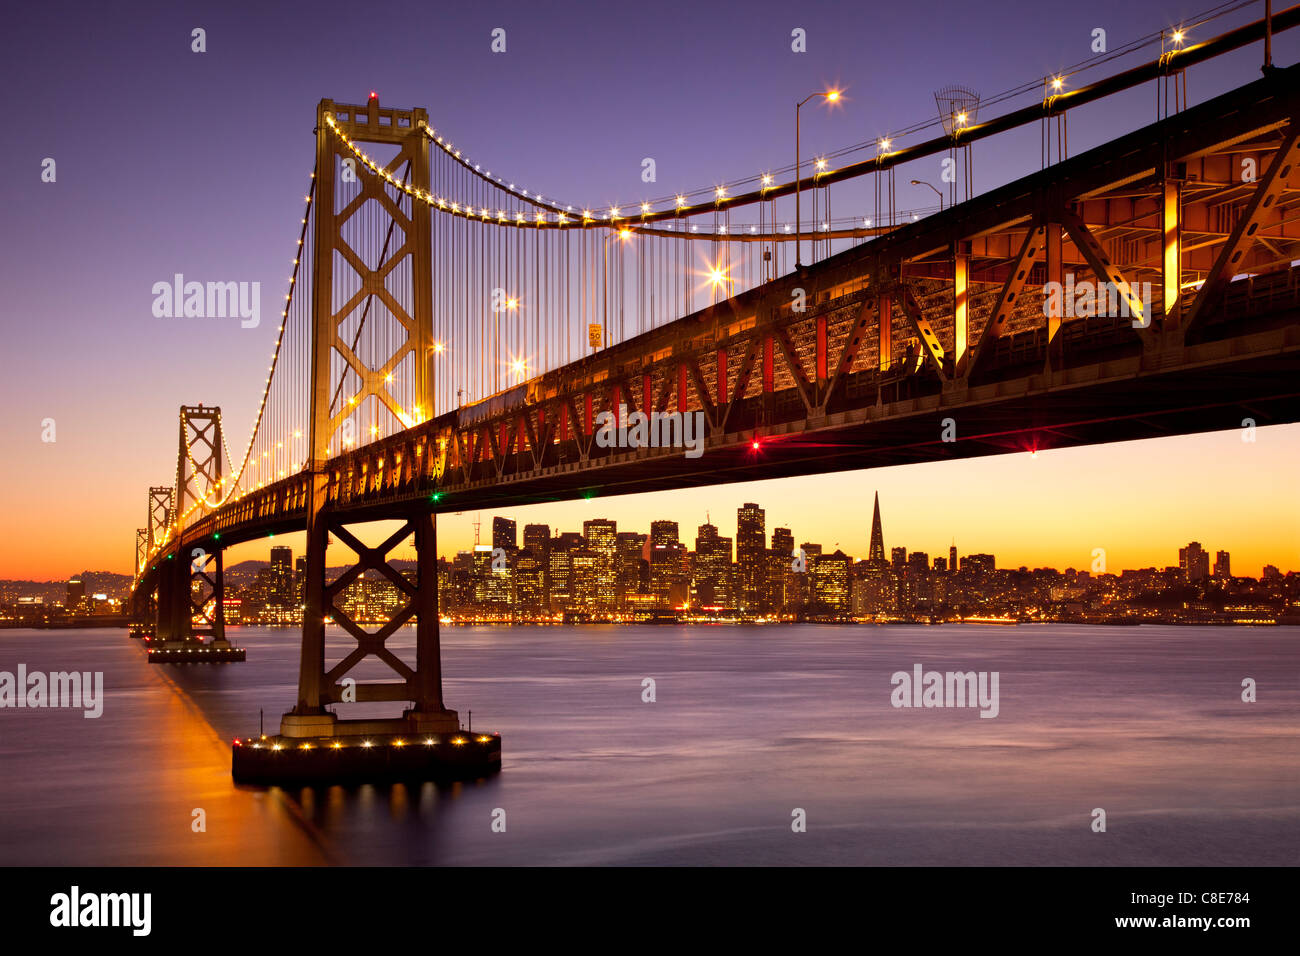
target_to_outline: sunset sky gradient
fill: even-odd
[[[7,12],[0,68],[11,98],[0,165],[3,232],[0,383],[0,578],[56,579],[84,569],[130,572],[134,531],[144,523],[147,487],[173,481],[178,405],[220,404],[232,448],[242,448],[255,413],[298,226],[313,156],[315,105],[323,96],[358,103],[374,88],[386,105],[428,107],[433,124],[536,191],[604,203],[708,185],[792,162],[794,100],[833,84],[846,89],[842,109],[804,109],[804,155],[874,138],[934,114],[933,90],[955,82],[992,94],[1088,58],[1091,30],[1106,28],[1112,46],[1180,22],[1211,2],[1004,2],[996,6],[923,0],[894,5],[829,3],[712,5],[655,1],[623,4],[235,4],[24,5]],[[1114,445],[523,508],[481,514],[487,539],[493,513],[576,531],[588,517],[615,517],[621,529],[647,531],[652,518],[675,518],[689,543],[708,513],[725,535],[734,535],[736,506],[752,500],[767,508],[767,528],[791,526],[797,539],[866,555],[873,492],[880,491],[887,547],[995,553],[1001,566],[1089,566],[1092,548],[1105,548],[1111,569],[1173,564],[1188,539],[1231,551],[1235,573],[1257,575],[1264,563],[1300,568],[1300,425],[1260,429],[1251,444],[1236,431]],[[262,282],[263,323],[251,330],[232,320],[162,320],[151,315],[152,285],[178,272],[208,279]],[[1076,153],[1154,120],[1154,89],[1145,87],[1070,115],[1070,152]],[[976,185],[980,191],[1030,172],[1040,163],[1036,128],[976,148]],[[1260,49],[1253,46],[1191,70],[1187,86],[1193,104],[1259,77]],[[442,518],[439,549],[446,554],[471,545],[473,513]],[[931,208],[934,194],[899,177],[902,208]],[[1274,39],[1274,61],[1289,66],[1300,52],[1300,29]],[[1261,15],[1262,3],[1197,32],[1199,40]],[[808,54],[790,53],[790,30],[807,29]],[[190,53],[190,30],[206,28],[208,53]],[[645,155],[657,158],[657,184],[638,180]],[[494,27],[508,30],[508,53],[488,51]],[[57,183],[39,180],[45,157],[57,159]],[[265,555],[265,543],[238,548],[229,560]],[[40,440],[46,418],[56,421],[57,441]],[[846,189],[835,214],[853,207]],[[300,534],[278,541],[302,550]]]

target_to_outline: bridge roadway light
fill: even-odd
[[[934,191],[939,198],[940,207],[939,208],[942,213],[944,206],[944,198],[941,191],[928,182],[915,179],[912,179],[909,184],[916,185],[923,185]]]
[[[801,222],[800,213],[801,183],[800,130],[800,113],[801,107],[811,100],[819,96],[825,98],[827,102],[833,104],[841,98],[841,91],[832,89],[813,93],[796,103],[796,222],[795,231],[796,253],[796,271],[802,267],[801,258]]]

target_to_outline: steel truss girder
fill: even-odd
[[[1134,293],[1133,286],[1119,267],[1115,265],[1099,241],[1077,214],[1066,207],[1057,213],[1068,234],[1099,280],[1110,283],[1127,306],[1130,314],[1137,317],[1140,324],[1149,324],[1150,316],[1145,316],[1141,298]]]
[[[416,587],[388,563],[387,554],[414,534],[414,523],[409,520],[377,547],[369,548],[347,530],[342,521],[327,520],[329,531],[358,555],[357,562],[324,589],[325,609],[331,620],[356,640],[357,646],[324,674],[323,701],[331,703],[342,701],[343,686],[338,682],[367,657],[378,657],[403,679],[400,687],[389,683],[356,685],[356,701],[409,700],[416,696],[411,685],[416,672],[385,646],[386,640],[415,614]],[[335,600],[340,594],[363,576],[367,570],[376,570],[407,597],[406,604],[390,617],[389,622],[372,635],[351,619]]]
[[[178,524],[196,509],[205,514],[212,506],[208,499],[213,495],[220,499],[223,487],[223,445],[220,407],[199,405],[195,406],[181,406],[179,416],[179,442],[176,479],[177,492],[173,517]],[[198,481],[203,484],[202,493],[197,493],[194,486]]]
[[[148,522],[147,529],[148,553],[152,554],[167,537],[172,525],[172,516],[174,512],[174,489],[169,486],[154,486],[149,488],[148,499]]]
[[[212,553],[200,548],[192,548],[189,553],[188,563],[189,569],[187,594],[189,613],[183,622],[183,637],[202,635],[211,636],[215,642],[223,642],[225,638],[225,625],[224,602],[225,596],[223,551],[219,549]],[[209,561],[213,566],[209,572]]]
[[[1300,156],[1300,124],[1295,116],[1278,152],[1272,158],[1267,170],[1260,178],[1258,185],[1242,210],[1233,230],[1190,307],[1184,329],[1186,334],[1191,334],[1202,320],[1209,306],[1216,304],[1223,294],[1227,284],[1240,266],[1241,259],[1249,245],[1258,239],[1258,231],[1265,217],[1281,196]]]
[[[326,670],[323,644],[309,655],[318,668],[300,691],[300,707],[304,713],[319,713],[325,705],[345,702],[346,687],[342,682],[364,659],[377,658],[399,677],[399,681],[355,682],[349,699],[356,702],[413,701],[417,712],[429,713],[442,711],[441,675],[438,651],[436,535],[433,515],[424,510],[404,518],[400,527],[379,545],[368,547],[348,529],[346,520],[326,512],[316,530],[316,537],[307,547],[321,547],[331,533],[358,556],[335,581],[308,590],[321,596],[322,605],[306,607],[306,616],[327,618],[355,640],[356,646]],[[378,631],[368,632],[340,606],[339,597],[368,571],[378,571],[407,600]],[[412,667],[386,647],[387,639],[414,617],[417,621],[416,665]],[[391,565],[390,553],[413,535],[417,554],[416,581],[411,581]],[[324,555],[312,552],[308,554],[308,573],[324,574]]]
[[[422,203],[411,202],[411,214],[403,212],[401,198],[394,199],[387,181],[364,164],[356,164],[357,194],[336,210],[336,177],[339,161],[350,157],[350,150],[326,127],[325,115],[335,116],[337,127],[356,143],[377,143],[398,146],[397,155],[383,167],[388,173],[408,164],[411,187],[427,193],[430,185],[429,144],[422,127],[427,121],[427,112],[380,109],[375,99],[364,106],[350,106],[323,99],[318,107],[317,190],[313,269],[311,462],[322,462],[337,431],[372,395],[390,414],[400,430],[433,414],[432,327],[431,210]],[[361,360],[339,332],[342,325],[365,302],[367,319],[372,301],[378,300],[407,334],[376,369]],[[373,198],[402,233],[401,245],[370,269],[343,236],[343,226]],[[388,387],[390,373],[413,355],[416,406],[405,410]],[[357,393],[335,411],[334,402],[341,382],[330,381],[330,357],[335,352],[360,384]],[[356,293],[335,307],[333,281],[335,251],[360,279]],[[405,309],[388,287],[386,277],[404,263],[409,263],[411,308]]]
[[[1014,259],[1009,273],[990,311],[989,316],[974,346],[970,349],[965,369],[958,367],[958,376],[965,378],[975,375],[991,350],[988,343],[1002,335],[1015,311],[1017,300],[1026,287],[1033,264],[1045,247],[1047,229],[1041,223],[1031,222],[1019,251]]]

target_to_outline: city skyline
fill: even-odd
[[[690,526],[663,516],[646,529],[630,530],[603,516],[586,518],[579,531],[498,516],[480,530],[480,543],[437,562],[439,617],[450,623],[721,623],[795,621],[831,623],[1124,623],[1269,625],[1295,622],[1300,615],[1300,576],[1267,565],[1259,578],[1233,574],[1231,553],[1192,541],[1177,549],[1177,562],[1137,569],[1107,565],[1105,554],[1095,551],[1087,568],[1010,568],[993,554],[955,545],[934,556],[901,543],[886,547],[879,499],[874,499],[870,556],[862,558],[808,539],[796,529],[767,524],[766,508],[748,501],[736,510],[734,537],[723,534],[727,521]],[[270,548],[270,563],[245,562],[227,567],[223,618],[227,624],[302,625],[306,559],[279,543]],[[406,602],[390,576],[400,574],[415,584],[420,579],[415,562],[396,562],[386,569],[362,572],[334,596],[332,607],[352,621],[387,625]],[[56,626],[69,615],[113,613],[113,600],[87,602],[83,581],[67,581],[65,608],[15,596],[13,588],[0,595],[0,618],[11,626],[37,623]]]
[[[951,553],[995,554],[1005,558],[1008,553],[981,546],[980,542],[958,542],[954,533],[946,546],[913,547],[911,541],[898,545],[905,535],[882,529],[882,509],[879,490],[872,490],[871,519],[866,540],[856,531],[846,542],[838,538],[828,545],[826,537],[805,533],[791,521],[770,520],[771,509],[760,502],[747,502],[731,507],[706,510],[697,523],[695,519],[664,512],[635,524],[639,518],[612,517],[623,512],[616,507],[608,514],[571,516],[572,526],[545,518],[556,511],[557,505],[541,505],[441,516],[439,558],[447,562],[459,554],[472,553],[477,545],[500,547],[505,525],[514,530],[515,549],[527,548],[526,528],[547,527],[553,538],[598,523],[645,536],[655,524],[665,522],[677,525],[678,539],[693,553],[694,533],[708,525],[729,545],[731,561],[740,562],[741,512],[751,507],[759,508],[758,525],[764,548],[769,547],[775,530],[790,531],[794,542],[810,542],[825,548],[826,552],[841,551],[856,561],[875,560],[878,542],[884,559],[901,546],[909,553],[923,552],[937,557]],[[291,533],[231,547],[228,566],[233,567],[247,561],[262,561],[274,566],[276,552],[298,554],[301,548],[301,533]],[[1213,567],[1222,554],[1233,554],[1234,577],[1260,577],[1266,568],[1272,567],[1284,574],[1297,569],[1290,564],[1264,558],[1256,574],[1230,545],[1214,540],[1207,542],[1184,535],[1176,540],[1202,546],[1207,569]],[[1154,541],[1143,551],[1156,559],[1144,562],[1115,562],[1107,549],[1105,574],[1152,568],[1165,570],[1186,562],[1185,545]],[[1091,550],[1084,558],[1073,562],[1050,562],[1031,564],[1006,558],[999,568],[1087,570],[1097,562]],[[24,577],[2,577],[0,581],[71,582],[84,573],[130,574],[122,571],[84,566],[65,575],[48,578]],[[363,540],[391,533],[391,523],[378,522],[361,535]],[[615,497],[601,500],[607,504],[630,501],[637,498],[660,499],[672,492],[653,495]],[[782,481],[742,483],[728,487],[728,491],[782,484]],[[460,519],[459,534],[447,535],[445,525],[453,519]],[[400,548],[393,554],[399,561],[413,557]],[[592,510],[591,499],[578,503],[584,512]],[[735,515],[734,519],[716,519],[715,514]],[[479,524],[478,541],[474,541],[474,524]],[[884,514],[891,514],[886,501]],[[450,546],[449,539],[462,543]],[[722,533],[734,528],[732,535]],[[867,543],[853,544],[861,539]]]

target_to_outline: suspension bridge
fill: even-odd
[[[235,741],[235,777],[262,782],[338,778],[342,750],[360,775],[499,766],[500,739],[466,733],[441,696],[435,515],[445,512],[1044,449],[1300,420],[1300,231],[1295,212],[1300,104],[1300,67],[1266,67],[1261,78],[1189,108],[1183,90],[1188,67],[1300,24],[1300,5],[1206,41],[1162,49],[1158,59],[1084,85],[1049,77],[1040,102],[990,118],[955,112],[913,132],[935,134],[908,146],[883,138],[836,168],[822,157],[736,183],[600,209],[544,196],[464,155],[422,110],[321,100],[315,118],[316,153],[276,340],[248,444],[232,454],[215,405],[181,407],[174,483],[149,489],[147,526],[137,531],[132,612],[156,662],[243,659],[224,634],[223,549],[275,533],[307,532],[299,695],[274,736]],[[1154,122],[1079,155],[1065,156],[1069,111],[1145,84],[1157,89]],[[1042,132],[1042,167],[1009,184],[975,195],[968,174],[981,141],[1036,123]],[[968,171],[948,207],[921,217],[898,213],[894,177],[911,164],[941,157]],[[373,632],[351,621],[335,599],[366,570],[387,576],[407,603]],[[342,719],[330,708],[355,701],[404,704],[400,717]],[[378,520],[399,522],[388,539],[371,548],[349,528]],[[392,669],[391,679],[353,683],[347,676],[368,658]],[[412,538],[417,559],[413,580],[393,568],[389,555]],[[385,645],[398,627],[415,622],[413,661]],[[352,552],[340,577],[326,575],[330,540]],[[685,455],[679,438],[694,421],[701,425],[702,455]],[[1144,493],[1138,476],[1117,477],[1117,493]],[[812,220],[788,220],[789,206],[803,204]],[[645,441],[645,422],[658,423],[660,441]]]

